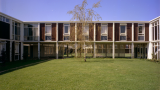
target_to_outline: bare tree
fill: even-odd
[[[85,26],[92,26],[94,25],[92,21],[95,20],[97,20],[102,19],[100,15],[92,9],[99,8],[100,6],[100,2],[102,1],[98,1],[98,2],[93,4],[92,8],[86,8],[87,4],[88,6],[87,0],[84,0],[81,5],[76,5],[73,10],[69,11],[68,10],[68,14],[69,14],[73,15],[71,19],[71,21],[78,21],[79,23],[77,25],[77,31],[76,36],[77,34],[77,40],[79,41],[78,43],[80,47],[79,50],[80,48],[79,52],[80,50],[79,54],[80,52],[80,58],[81,56],[81,51],[84,50],[83,53],[84,51],[84,60],[86,63],[86,43],[90,43],[88,42],[93,41],[93,39],[89,39],[89,37],[84,36],[86,35],[86,31],[87,29],[91,30]],[[90,32],[89,30],[88,32]],[[93,49],[92,50],[93,52]]]

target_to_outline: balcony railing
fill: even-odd
[[[15,35],[15,40],[20,40],[20,35]]]
[[[24,36],[24,41],[38,41],[38,36]]]

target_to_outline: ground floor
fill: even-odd
[[[160,44],[156,42],[152,43],[151,42],[147,43],[128,43],[112,42],[108,43],[104,42],[92,42],[88,43],[72,42],[23,42],[13,41],[1,40],[0,43],[0,51],[2,51],[4,49],[6,51],[7,61],[12,61],[21,60],[25,58],[39,58],[37,59],[44,58],[57,58],[55,59],[61,58],[84,57],[84,55],[88,58],[96,58],[100,57],[107,58],[137,58],[150,59],[154,58],[156,59],[160,59]],[[1,56],[1,52],[0,54]]]
[[[160,48],[159,46],[153,46],[158,44],[153,43],[119,43],[115,42],[109,43],[96,42],[90,43],[77,43],[79,42],[73,43],[60,42],[62,43],[54,42],[46,43],[48,42],[41,42],[33,43],[29,42],[31,43],[23,43],[24,51],[24,53],[27,53],[27,56],[30,58],[63,58],[80,57],[84,57],[84,53],[87,58],[96,58],[100,57],[109,58],[139,58],[148,59],[152,59],[152,57],[155,57],[155,59],[160,59],[160,51],[158,51]]]

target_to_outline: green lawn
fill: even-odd
[[[159,90],[160,88],[160,63],[153,62],[143,59],[110,59],[100,58],[92,59],[94,58],[88,59],[87,58],[87,62],[83,62],[83,60],[77,59],[71,59],[67,58],[69,59],[48,60],[34,65],[26,66],[23,68],[18,69],[14,70],[1,74],[0,75],[0,90],[36,90],[44,90],[48,89],[55,90]],[[21,62],[21,64],[28,62],[28,61],[24,62]],[[12,64],[8,64],[6,65],[10,65]],[[8,67],[7,70],[9,66],[5,66]]]

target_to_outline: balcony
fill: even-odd
[[[38,41],[38,36],[24,36],[24,41]]]

